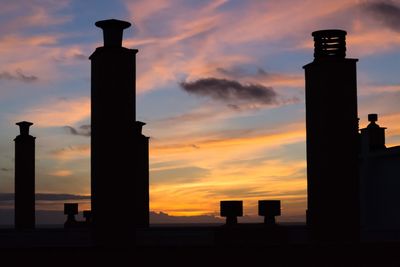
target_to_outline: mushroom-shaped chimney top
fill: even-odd
[[[368,121],[370,122],[374,122],[378,121],[378,114],[374,114],[376,113],[372,114],[368,114]]]
[[[346,54],[346,39],[345,37],[347,33],[346,31],[337,29],[331,29],[327,30],[322,30],[313,32],[312,35],[314,38],[314,59],[327,58],[345,58]]]
[[[368,126],[366,127],[370,129],[373,128],[382,128],[376,123],[378,120],[378,114],[374,113],[372,114],[368,114],[368,121],[370,122]]]
[[[110,20],[106,20],[98,21],[94,24],[103,30],[104,46],[105,47],[122,47],[123,30],[131,26],[131,23],[124,21],[113,19],[108,19]]]
[[[74,215],[78,214],[78,203],[64,203],[64,214],[69,215]]]
[[[136,133],[141,134],[142,132],[143,126],[147,124],[146,123],[139,121],[135,121],[134,124],[134,128]]]
[[[25,121],[23,121],[16,123],[20,128],[20,135],[29,135],[29,127],[34,124],[33,123]]]

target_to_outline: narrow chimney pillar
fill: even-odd
[[[14,139],[15,145],[15,228],[18,230],[31,229],[35,229],[35,138],[29,134],[29,128],[33,123],[25,121],[16,123],[20,129],[20,134]]]

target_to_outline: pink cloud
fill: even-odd
[[[53,176],[62,177],[67,177],[72,175],[74,173],[70,170],[55,170],[57,171],[50,172],[49,175]]]
[[[65,161],[69,160],[73,160],[85,158],[89,158],[90,154],[90,146],[88,145],[73,145],[75,146],[70,146],[55,150],[51,152],[52,156],[59,160]],[[66,176],[66,172],[64,170],[61,174],[65,174],[64,175],[60,175],[60,173],[61,172],[56,172],[54,173],[59,174],[58,176]],[[69,173],[67,174],[71,174],[73,173]]]
[[[140,50],[138,57],[139,62],[138,87],[140,91],[144,91],[162,87],[183,77],[190,80],[212,76],[221,77],[218,68],[229,68],[246,64],[257,66],[265,63],[259,59],[267,60],[269,55],[284,51],[309,50],[312,57],[313,42],[311,35],[312,31],[329,28],[342,28],[348,31],[348,57],[356,57],[387,52],[399,46],[400,38],[392,29],[386,28],[376,22],[362,7],[363,1],[351,0],[326,1],[310,0],[300,2],[294,1],[255,1],[236,3],[225,1],[205,1],[195,7],[192,3],[158,0],[156,4],[145,1],[125,2],[135,26],[134,37],[127,40],[125,44],[132,47],[139,46]],[[286,87],[303,87],[303,79],[289,72],[285,77],[276,72],[277,76],[261,77],[246,77],[251,82],[256,79],[267,86]],[[235,8],[222,8],[234,4],[239,6]],[[172,10],[175,15],[170,17]]]
[[[32,1],[15,0],[13,1],[7,1],[2,4],[2,8],[0,14],[5,14],[9,15],[11,14],[14,16],[7,16],[7,18],[12,17],[3,23],[2,31],[6,30],[10,32],[17,31],[25,28],[36,27],[47,27],[50,25],[56,25],[64,23],[67,21],[71,20],[71,16],[61,15],[56,12],[66,7],[70,4],[70,0],[50,0],[45,3],[40,3]]]
[[[41,103],[29,108],[28,108],[19,114],[12,117],[13,118],[8,119],[12,121],[24,120],[28,120],[34,122],[37,127],[56,127],[68,125],[73,125],[77,123],[90,117],[90,99],[86,97],[80,97],[82,98],[70,99],[57,99]]]

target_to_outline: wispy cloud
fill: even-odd
[[[71,20],[73,18],[65,14],[60,14],[59,11],[67,7],[71,2],[67,0],[62,0],[58,1],[50,0],[43,4],[32,1],[28,2],[20,0],[13,1],[2,2],[2,9],[0,12],[2,18],[0,21],[3,26],[1,30],[3,35],[8,32],[15,32],[27,29],[47,27],[62,24]]]
[[[91,196],[81,195],[67,194],[47,193],[36,193],[34,198],[38,201],[56,201],[75,200],[89,200]],[[14,193],[0,193],[0,201],[14,201]]]
[[[86,97],[79,98],[72,99],[66,98],[62,98],[50,100],[29,108],[21,112],[21,114],[16,116],[12,120],[19,119],[28,119],[33,122],[39,127],[61,127],[65,125],[73,125],[79,122],[89,118],[90,114],[90,99]]]
[[[65,30],[62,34],[56,27],[72,20],[72,17],[65,12],[60,12],[69,6],[71,2],[68,0],[62,0],[58,1],[50,0],[44,4],[33,1],[28,2],[19,0],[14,1],[2,2],[2,6],[0,20],[1,25],[0,30],[0,63],[2,67],[4,79],[10,79],[21,80],[25,82],[36,80],[40,76],[40,82],[59,79],[62,75],[58,73],[59,70],[52,61],[52,53],[60,47],[69,47],[70,45],[63,44],[62,40],[65,36]],[[23,69],[18,74],[10,70]],[[36,73],[33,75],[25,73]]]
[[[311,55],[312,43],[311,32],[319,29],[330,28],[341,28],[348,31],[349,55],[360,56],[373,53],[382,53],[399,45],[399,39],[389,32],[382,32],[382,27],[378,27],[368,20],[372,11],[377,20],[380,15],[392,27],[398,27],[397,19],[398,5],[391,1],[374,1],[340,0],[328,3],[314,0],[297,5],[292,1],[255,1],[239,3],[228,1],[205,1],[195,5],[191,2],[169,1],[158,0],[156,5],[144,1],[126,2],[127,8],[131,13],[136,29],[134,39],[128,39],[125,44],[141,48],[138,58],[142,63],[138,76],[140,90],[148,90],[159,88],[183,77],[191,81],[207,77],[227,78],[250,83],[259,83],[274,87],[279,94],[276,86],[303,86],[302,77],[295,74],[280,74],[273,71],[274,65],[269,59],[269,54],[309,50]],[[261,65],[266,63],[272,71],[256,73],[242,79],[238,77],[234,78],[229,71],[245,64]],[[169,17],[171,10],[178,11],[173,18]],[[298,62],[299,67],[305,62]]]
[[[186,216],[172,216],[164,212],[160,211],[161,212],[156,212],[152,211],[151,213],[150,211],[150,223],[155,224],[181,223],[224,223],[224,220],[215,216],[211,215]]]
[[[72,146],[64,147],[64,148],[51,151],[51,154],[56,158],[60,160],[74,160],[84,158],[88,158],[90,155],[90,146],[88,145],[74,145],[76,146]]]
[[[248,205],[246,213],[251,214],[256,214],[256,205],[257,199],[268,198],[275,198],[282,199],[286,209],[291,211],[286,215],[301,214],[305,211],[305,198],[304,191],[306,187],[305,170],[305,154],[288,160],[275,150],[285,144],[304,142],[305,136],[303,125],[291,126],[267,133],[255,131],[228,134],[196,136],[188,136],[186,140],[178,136],[173,140],[151,145],[151,161],[161,162],[165,157],[176,164],[168,165],[167,169],[174,170],[174,166],[181,166],[177,168],[183,172],[178,175],[187,178],[180,182],[161,183],[155,182],[151,184],[152,210],[162,210],[174,216],[210,214],[218,214],[218,202],[224,198],[237,198],[245,200]],[[185,163],[189,164],[195,161],[197,168],[210,170],[207,175],[200,175],[195,179],[191,179],[191,170],[184,170]],[[284,153],[294,153],[294,147],[288,147],[289,151]],[[197,211],[196,207],[200,205],[202,209]],[[193,148],[190,144],[195,144],[197,148]],[[305,153],[300,150],[295,153]]]
[[[64,126],[63,128],[67,130],[70,134],[75,135],[83,136],[88,137],[92,136],[91,135],[91,126],[89,125],[82,125],[78,127],[80,128],[75,128],[71,126]]]
[[[193,150],[192,144],[194,144],[202,150],[207,149],[213,150],[217,152],[219,148],[223,150],[230,146],[233,147],[245,147],[251,145],[263,144],[263,146],[273,146],[305,140],[305,131],[302,124],[292,124],[277,130],[270,131],[266,130],[259,130],[251,131],[247,130],[230,131],[223,132],[218,131],[213,133],[208,132],[202,135],[194,136],[176,136],[168,140],[165,140],[161,143],[154,144],[152,147],[153,151],[159,151],[158,153],[163,150],[172,152],[185,151],[188,149]]]
[[[49,173],[50,176],[63,177],[67,177],[72,175],[74,173],[70,170],[57,170]]]
[[[161,170],[152,170],[151,175],[152,183],[163,184],[173,183],[186,182],[192,182],[206,177],[210,174],[210,170],[205,169],[194,166],[186,166],[184,167],[164,168]]]
[[[37,76],[24,74],[22,70],[19,69],[14,72],[10,72],[6,71],[0,72],[0,80],[15,80],[24,82],[28,83],[36,81],[38,78]]]

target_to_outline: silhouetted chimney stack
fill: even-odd
[[[84,210],[83,212],[83,216],[85,219],[86,224],[89,225],[92,223],[92,214],[91,210]]]
[[[91,174],[92,218],[95,239],[99,244],[116,246],[134,243],[135,227],[147,227],[149,222],[148,199],[148,138],[142,135],[141,130],[144,123],[136,122],[136,106],[135,102],[136,88],[136,49],[129,49],[122,47],[123,30],[131,26],[129,22],[111,19],[95,22],[97,26],[103,30],[104,46],[96,48],[95,52],[90,56],[91,64]],[[118,218],[109,214],[120,214],[125,216]]]
[[[67,215],[67,219],[64,225],[65,228],[74,227],[78,224],[77,223],[75,216],[76,215],[78,214],[78,203],[64,203],[64,214]]]
[[[25,121],[16,123],[20,129],[20,134],[14,139],[15,143],[15,228],[19,230],[28,229],[35,229],[35,137],[29,135],[29,128],[33,123]]]
[[[134,124],[135,154],[135,187],[135,209],[134,213],[135,219],[135,228],[144,228],[149,226],[149,216],[150,218],[149,209],[149,138],[142,134],[142,129],[145,123],[137,120]]]
[[[359,189],[358,166],[358,144],[357,88],[356,67],[357,59],[346,58],[346,32],[342,30],[323,30],[313,32],[314,42],[314,61],[304,66],[305,71],[306,91],[307,174],[308,190],[308,201],[307,222],[313,240],[319,242],[355,242],[359,240]]]
[[[376,123],[378,120],[378,115],[376,114],[368,114],[368,118],[369,124],[366,128],[360,130],[361,132],[361,148],[362,152],[367,152],[377,150],[384,149],[386,148],[385,143],[385,132],[386,128],[382,127],[381,127]]]

